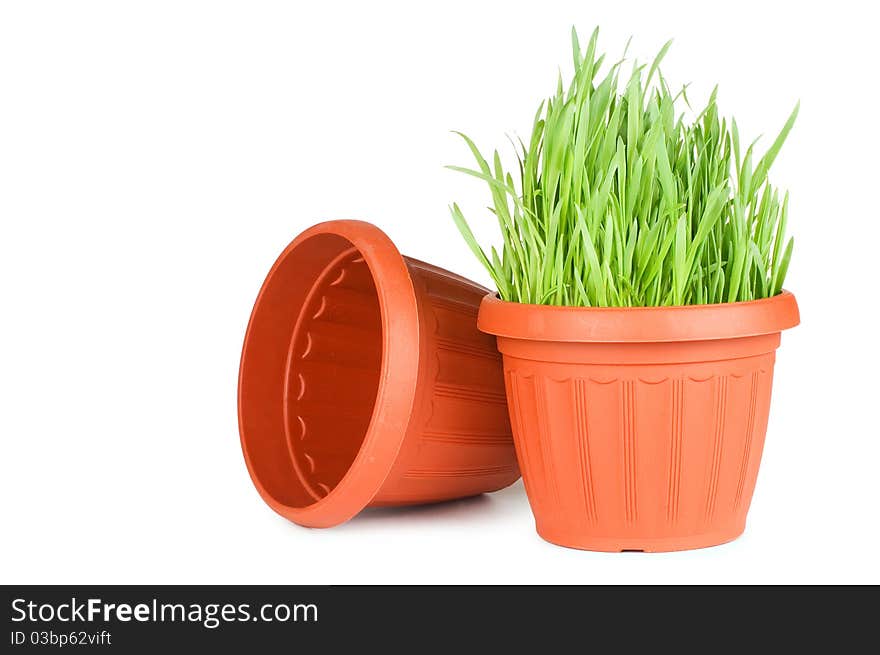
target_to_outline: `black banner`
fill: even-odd
[[[704,648],[757,645],[756,639],[775,635],[786,644],[805,642],[816,648],[824,644],[838,652],[845,644],[868,646],[875,639],[863,640],[879,609],[877,588],[627,587],[414,587],[86,586],[23,586],[0,588],[6,621],[0,648],[2,652],[176,652],[191,649],[223,648],[225,652],[261,651],[275,646],[286,651],[314,647],[330,653],[352,644],[414,651],[445,646],[467,653],[476,640],[493,645],[522,645],[523,638],[535,639],[551,652],[568,644],[586,652],[609,642],[626,652],[640,642],[652,649],[699,646],[703,638]]]

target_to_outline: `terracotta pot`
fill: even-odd
[[[494,491],[512,484],[519,476],[506,405],[501,361],[492,338],[477,331],[476,316],[485,288],[449,272],[414,259],[402,257],[387,236],[376,227],[360,221],[334,221],[316,225],[298,236],[279,257],[263,284],[247,327],[240,368],[238,403],[241,443],[251,479],[266,503],[281,515],[304,526],[327,527],[346,521],[367,506],[434,502]]]
[[[503,356],[508,398],[520,467],[540,536],[562,546],[604,551],[665,551],[704,547],[730,541],[743,532],[761,457],[769,412],[773,367],[781,331],[800,322],[794,295],[786,292],[769,299],[742,303],[660,308],[574,308],[505,303],[490,293],[482,301],[478,327],[495,336]]]

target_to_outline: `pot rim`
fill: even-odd
[[[560,342],[636,343],[694,341],[739,338],[774,334],[797,325],[800,321],[797,301],[791,292],[784,290],[770,298],[742,302],[662,307],[575,307],[527,304],[501,300],[495,292],[487,294],[481,302],[478,320],[479,330],[501,337]]]
[[[269,272],[257,297],[246,332],[239,370],[238,411],[241,446],[251,479],[265,502],[281,515],[297,523],[312,527],[329,527],[347,521],[369,504],[385,482],[396,460],[407,430],[416,392],[419,366],[420,336],[416,296],[408,269],[403,257],[386,234],[372,223],[355,220],[333,220],[314,225],[297,236],[279,256]],[[382,352],[377,392],[369,424],[356,457],[339,483],[322,499],[303,507],[296,507],[281,502],[271,495],[258,478],[249,454],[244,429],[242,384],[253,324],[262,300],[276,273],[289,257],[294,257],[299,246],[311,238],[326,234],[338,236],[349,241],[362,255],[373,277],[380,307],[382,331]]]

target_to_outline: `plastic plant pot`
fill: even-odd
[[[401,255],[383,232],[369,223],[345,220],[322,223],[303,232],[284,250],[268,274],[254,306],[244,342],[239,375],[238,408],[242,450],[252,481],[266,503],[281,515],[304,526],[327,527],[344,522],[368,506],[429,503],[495,491],[516,482],[519,475],[506,404],[501,359],[492,338],[477,330],[476,317],[485,288],[447,271]]]
[[[759,301],[697,306],[632,308],[581,308],[531,305],[501,301],[491,293],[482,300],[478,327],[496,336],[503,356],[508,398],[519,461],[538,533],[548,541],[564,546],[597,551],[668,551],[705,547],[733,540],[743,532],[759,468],[768,419],[775,354],[781,331],[800,322],[795,296],[784,290],[780,295]]]

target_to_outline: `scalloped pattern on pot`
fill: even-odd
[[[758,472],[769,412],[774,355],[771,351],[748,356],[700,363],[613,366],[539,361],[505,355],[506,380],[517,449],[524,482],[540,535],[556,544],[593,550],[674,550],[712,545],[731,540],[743,531]]]
[[[292,464],[303,486],[316,502],[336,487],[355,459],[368,426],[378,386],[382,347],[382,331],[380,309],[376,289],[369,269],[357,250],[353,248],[335,258],[321,273],[304,305],[290,344],[285,385],[285,437]]]

